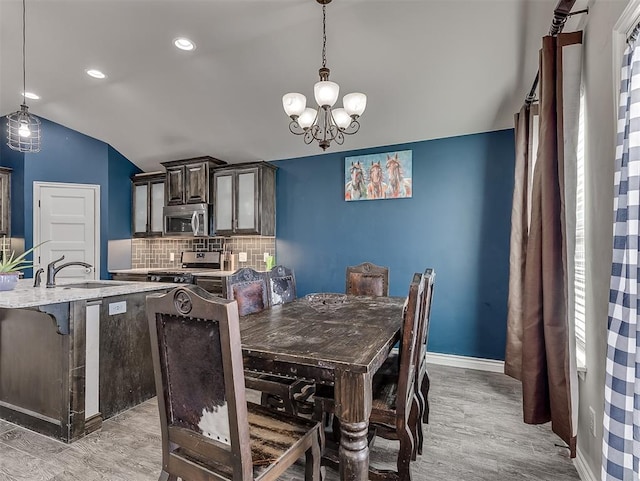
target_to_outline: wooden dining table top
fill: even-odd
[[[330,371],[335,369],[374,373],[380,366],[397,340],[402,320],[404,297],[374,297],[324,293],[307,295],[290,303],[274,306],[257,313],[242,317],[240,323],[242,347],[245,358],[262,358],[266,360],[323,368]]]

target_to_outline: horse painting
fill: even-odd
[[[385,197],[388,198],[398,198],[411,197],[412,193],[412,188],[411,179],[405,178],[397,154],[391,156],[387,154],[387,159],[386,166],[388,181]]]
[[[352,162],[350,170],[351,180],[345,184],[345,200],[358,200],[367,198],[367,194],[363,170],[362,165],[358,162]]]
[[[367,185],[367,199],[381,199],[385,197],[385,193],[387,188],[387,184],[383,182],[383,174],[381,165],[379,161],[371,164],[369,171],[369,182]]]

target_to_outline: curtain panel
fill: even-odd
[[[563,116],[563,47],[582,43],[582,31],[545,37],[540,54],[539,121],[538,145],[530,190],[530,201],[528,205],[525,185],[528,173],[526,167],[518,168],[524,149],[520,137],[516,139],[517,148],[522,149],[516,158],[516,174],[520,176],[515,182],[511,242],[507,345],[505,356],[505,373],[521,380],[523,391],[523,416],[526,423],[539,424],[551,421],[553,431],[566,442],[573,458],[576,452],[576,428],[574,420],[571,379],[578,379],[571,361],[570,336],[568,313],[569,287],[565,200],[565,147]],[[527,231],[524,223],[530,208],[530,219]],[[533,163],[527,159],[529,166]]]
[[[603,444],[602,480],[639,480],[640,436],[640,383],[638,378],[640,362],[638,326],[638,304],[640,216],[640,56],[636,39],[628,45],[623,58],[620,100],[618,107],[617,143],[615,156],[613,250],[608,323]]]

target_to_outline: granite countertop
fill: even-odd
[[[172,268],[143,268],[121,269],[108,271],[112,274],[146,274],[156,272],[179,271],[184,270],[185,272],[189,272],[189,269],[176,268]],[[202,277],[224,277],[232,274],[237,271],[210,270],[200,271],[198,270],[194,275]]]
[[[149,282],[134,282],[99,280],[90,280],[89,283],[98,283],[102,286],[95,288],[84,288],[64,287],[68,285],[79,284],[84,281],[58,281],[56,287],[50,289],[44,286],[33,288],[33,279],[20,279],[15,289],[11,291],[0,291],[0,308],[15,308],[34,307],[51,304],[83,300],[89,300],[134,293],[155,291],[170,288],[180,284]]]

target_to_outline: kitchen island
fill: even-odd
[[[165,292],[175,286],[169,283],[99,281],[61,283],[54,288],[32,287],[32,279],[20,280],[15,290],[0,293],[0,418],[67,442],[71,442],[102,426],[102,421],[155,395],[155,390],[145,305],[147,295],[154,292]]]

